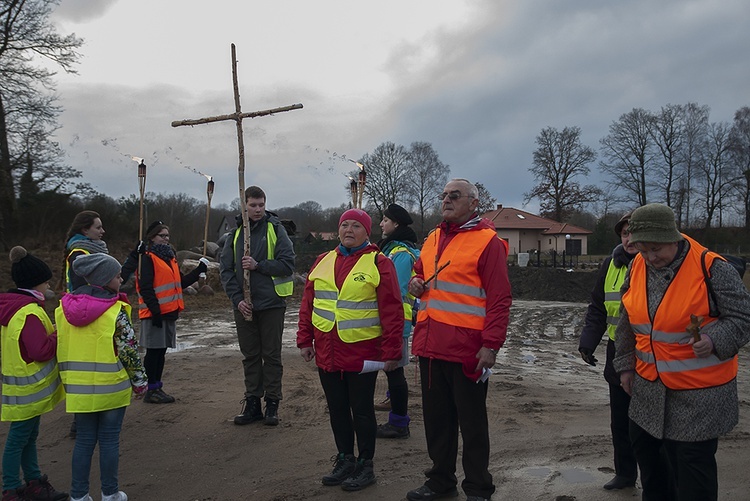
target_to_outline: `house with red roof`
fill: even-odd
[[[498,204],[495,210],[480,215],[494,222],[498,236],[508,242],[510,255],[521,253],[549,252],[554,251],[571,256],[587,255],[587,238],[593,232],[567,223],[562,223],[535,215],[528,212]]]

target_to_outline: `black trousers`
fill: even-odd
[[[630,401],[630,396],[624,391],[620,385],[615,385],[609,384],[610,414],[610,424],[614,454],[614,463],[616,475],[636,480],[638,472],[636,458],[630,441],[629,430],[630,419],[628,417],[628,412]]]
[[[655,438],[631,420],[630,425],[630,435],[636,457],[641,470],[641,481],[643,485],[643,501],[716,501],[718,497],[718,475],[715,457],[718,444],[718,438],[696,442],[684,442]]]
[[[327,401],[329,412],[330,422],[338,452],[346,454],[354,454],[354,441],[356,433],[358,448],[358,459],[373,460],[375,449],[377,425],[373,401],[378,371],[361,374],[353,372],[326,372],[319,368],[319,376]]]
[[[143,361],[144,368],[146,372],[149,384],[155,384],[161,381],[165,362],[165,355],[168,348],[147,348]]]
[[[404,367],[400,367],[392,371],[385,373],[387,377],[388,387],[392,413],[399,416],[406,416],[408,413],[408,384],[405,375]]]
[[[463,374],[462,364],[419,357],[424,423],[428,454],[434,465],[425,472],[427,478],[426,485],[435,492],[442,492],[455,487],[457,483],[456,468],[459,428],[463,442],[462,462],[465,478],[462,482],[462,488],[466,495],[490,498],[495,490],[491,475],[488,470],[490,447],[486,401],[488,383],[474,383]]]

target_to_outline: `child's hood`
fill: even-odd
[[[97,297],[87,294],[77,294],[73,293],[64,295],[61,300],[62,311],[67,321],[72,325],[78,327],[86,326],[95,321],[99,317],[121,298],[116,294],[104,297]]]
[[[32,295],[23,293],[7,292],[9,293],[0,294],[0,325],[7,326],[15,314],[23,307],[31,303],[39,303]]]

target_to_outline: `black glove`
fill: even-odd
[[[588,364],[592,366],[596,366],[597,358],[593,355],[593,351],[587,348],[580,347],[579,350],[583,360]]]
[[[145,254],[147,250],[147,246],[145,241],[142,240],[137,243],[135,250],[135,254]]]
[[[152,316],[152,325],[157,328],[161,328],[162,326],[162,318],[161,313],[158,313]]]

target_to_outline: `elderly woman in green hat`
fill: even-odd
[[[723,258],[677,230],[673,211],[664,204],[647,204],[635,210],[629,220],[630,241],[640,253],[632,261],[622,289],[622,309],[615,335],[616,351],[614,366],[620,377],[623,389],[632,396],[629,410],[631,442],[641,471],[643,499],[716,500],[718,496],[718,477],[715,456],[719,436],[726,434],[737,424],[739,411],[736,380],[738,350],[750,340],[750,296],[739,275]],[[709,301],[714,301],[719,313],[715,317]]]

